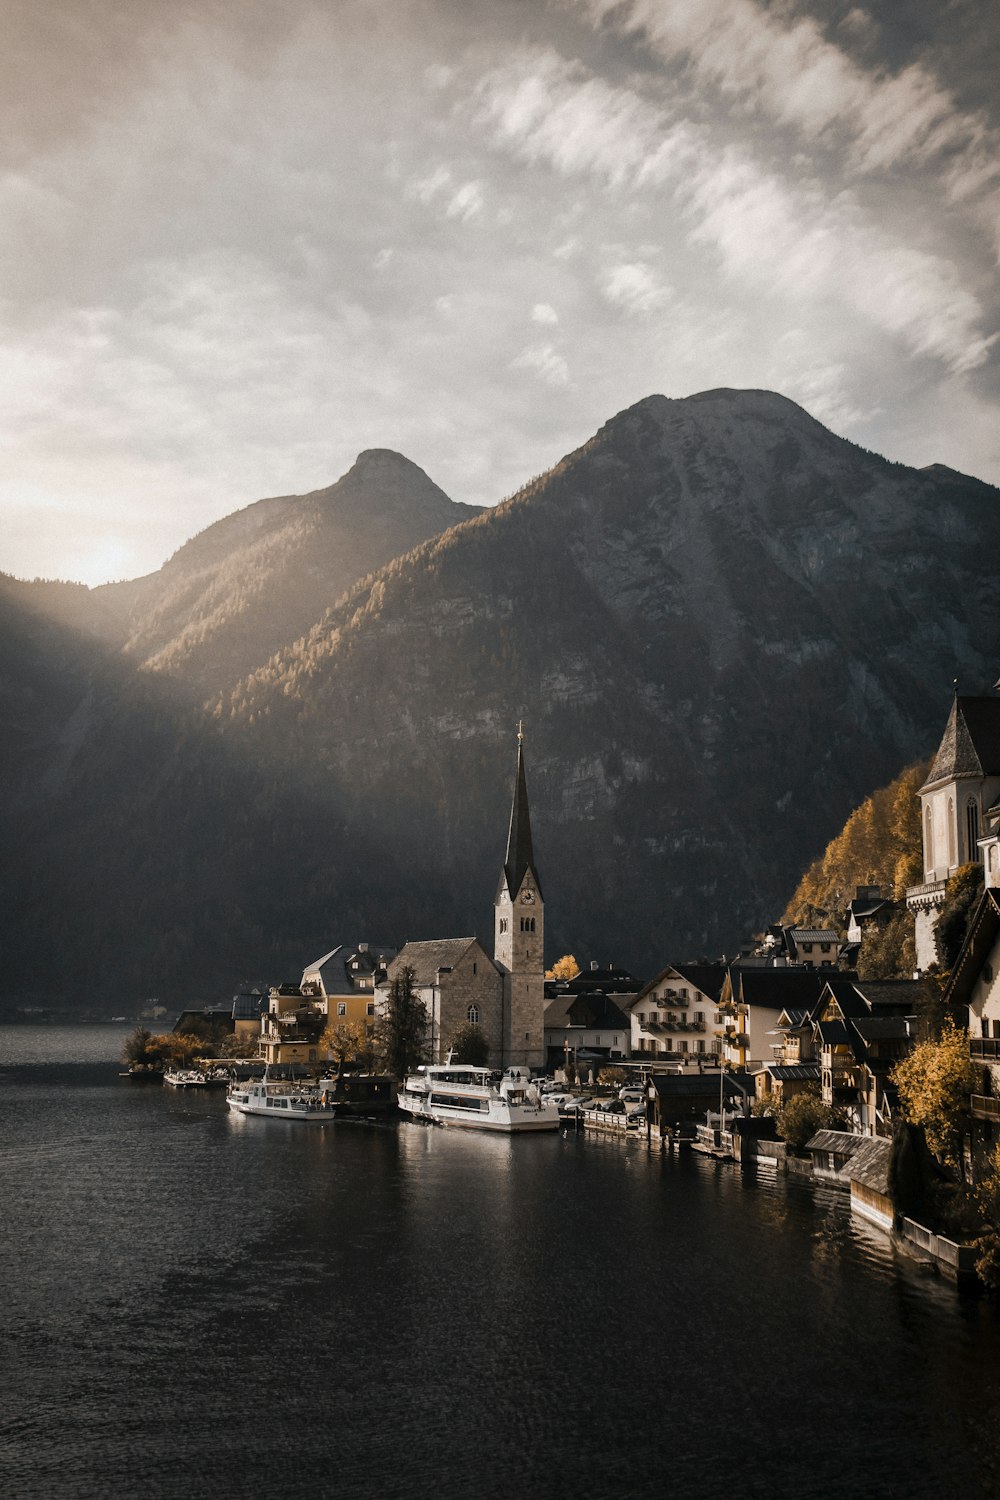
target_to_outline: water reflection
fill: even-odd
[[[0,1457],[5,1492],[20,1497],[256,1494],[460,1497],[494,1488],[497,1475],[526,1474],[532,1496],[696,1497],[790,1489],[799,1497],[986,1495],[989,1413],[1000,1403],[1000,1346],[992,1303],[966,1301],[897,1258],[881,1237],[850,1220],[845,1194],[623,1142],[556,1134],[514,1140],[421,1127],[303,1127],[231,1115],[222,1097],[123,1084],[112,1061],[92,1055],[74,1074],[68,1039],[50,1031],[9,1063],[0,1099],[7,1234],[0,1242],[9,1437]]]

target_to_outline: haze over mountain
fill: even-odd
[[[98,591],[95,603],[129,615],[123,654],[71,631],[75,650],[92,652],[91,709],[66,750],[71,694],[62,693],[49,747],[63,746],[59,786],[7,820],[23,854],[2,895],[15,920],[5,966],[6,992],[109,990],[123,997],[212,998],[252,974],[281,979],[331,942],[377,933],[385,940],[484,930],[502,852],[517,718],[524,717],[536,853],[545,884],[550,957],[568,949],[647,971],[668,960],[716,953],[783,908],[799,875],[862,798],[930,748],[941,729],[953,676],[977,691],[995,680],[998,642],[991,562],[1000,539],[997,490],[949,470],[897,466],[835,437],[791,402],[768,392],[717,390],[676,402],[654,395],[614,417],[585,445],[508,501],[413,549],[354,585],[338,604],[322,584],[341,552],[332,545],[298,597],[314,551],[276,501],[251,533],[253,507],[207,531],[151,579]],[[178,701],[174,670],[217,694],[206,716]],[[311,627],[294,642],[287,630],[309,609]],[[45,643],[34,640],[35,673],[43,679]],[[76,670],[63,652],[61,681]]]

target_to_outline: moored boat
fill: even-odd
[[[232,1082],[227,1089],[227,1105],[237,1113],[317,1123],[331,1122],[335,1117],[337,1106],[314,1086],[291,1082],[270,1080],[265,1072],[264,1078],[248,1081]]]
[[[165,1070],[162,1076],[164,1084],[176,1088],[203,1087],[207,1086],[208,1079],[205,1073],[198,1069],[186,1069],[175,1068]]]
[[[510,1133],[557,1129],[560,1123],[559,1106],[546,1099],[524,1069],[510,1068],[499,1075],[486,1068],[448,1063],[422,1066],[405,1078],[397,1100],[400,1109],[415,1118],[444,1125]]]

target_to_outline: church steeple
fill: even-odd
[[[544,903],[535,867],[523,751],[523,724],[518,725],[517,769],[505,860],[500,876],[495,904],[494,960],[503,977],[505,1030],[504,1060],[538,1069],[544,1062]]]
[[[537,890],[541,894],[540,883],[535,869],[528,798],[524,765],[523,746],[524,733],[522,720],[518,727],[517,769],[504,868],[508,891],[512,899],[520,889],[526,873],[530,870]]]

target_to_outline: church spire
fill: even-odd
[[[504,868],[508,889],[512,898],[517,894],[528,870],[532,873],[535,885],[541,895],[537,873],[535,869],[523,753],[524,730],[522,720],[518,725],[517,771]]]

